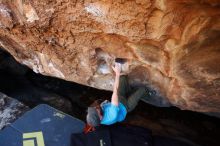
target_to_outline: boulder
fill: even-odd
[[[126,58],[127,62],[123,67],[123,71],[129,74],[129,82],[133,85],[141,84],[149,87],[157,91],[157,97],[160,106],[168,106],[171,104],[182,109],[208,113],[219,113],[220,109],[220,67],[218,63],[220,62],[220,50],[219,46],[220,36],[220,0],[189,0],[185,1],[167,0],[116,0],[112,1],[102,0],[59,0],[55,1],[49,0],[41,0],[37,1],[25,0],[26,1],[18,0],[11,1],[5,0],[0,0],[0,46],[13,55],[16,60],[32,69],[37,73],[55,77],[105,90],[112,90],[114,75],[111,67],[116,57]]]
[[[17,100],[7,96],[5,94],[1,93],[0,94],[0,130],[6,126],[13,122],[17,119],[29,109],[29,108],[22,103],[18,101]]]

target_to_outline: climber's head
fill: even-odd
[[[86,121],[87,119],[87,124],[94,127],[99,126],[102,119],[102,109],[100,105],[101,104],[101,100],[97,100],[95,101],[88,107]]]

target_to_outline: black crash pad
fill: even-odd
[[[41,104],[30,111],[26,112],[23,116],[13,123],[1,131],[0,132],[0,146],[69,146],[70,144],[71,134],[74,133],[78,133],[82,132],[85,125],[84,122],[79,120],[55,109],[47,105],[43,104]]]

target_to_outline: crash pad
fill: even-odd
[[[85,125],[84,122],[78,119],[64,113],[47,105],[43,104],[41,104],[29,111],[24,114],[23,116],[7,127],[0,131],[0,146],[69,146],[70,144],[71,134],[74,133],[80,133],[82,132]]]

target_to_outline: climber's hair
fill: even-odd
[[[105,100],[101,99],[98,99],[94,101],[90,106],[91,107],[95,107],[100,106],[100,104]]]
[[[97,100],[96,100],[88,107],[86,119],[88,125],[89,124],[91,126],[95,127],[100,125],[101,119],[100,121],[99,115],[97,111],[98,109],[102,115],[102,111],[101,106],[100,104],[104,101],[99,99]]]
[[[101,115],[103,115],[102,108],[101,107],[101,103],[105,100],[101,99],[97,99],[99,100],[95,100],[90,106],[90,107],[94,107],[95,109],[99,110]]]

